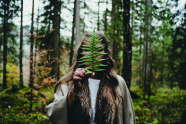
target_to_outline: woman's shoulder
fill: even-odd
[[[119,83],[119,85],[126,86],[126,83],[123,77],[119,75],[117,75],[117,79]]]
[[[72,85],[68,82],[67,82],[60,84],[57,89],[58,92],[58,90],[64,93],[65,94],[67,94],[71,86]]]
[[[119,75],[117,75],[118,82],[118,86],[117,90],[122,97],[122,94],[126,94],[125,93],[128,89],[125,81],[123,77]]]

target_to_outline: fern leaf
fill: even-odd
[[[88,36],[88,38],[83,42],[87,44],[86,45],[82,45],[81,48],[82,49],[86,51],[80,54],[84,54],[86,56],[81,57],[79,61],[80,63],[80,65],[84,65],[86,66],[85,69],[91,70],[86,73],[92,73],[96,71],[102,71],[106,69],[101,69],[96,67],[107,66],[98,62],[100,62],[106,60],[105,58],[103,59],[97,59],[98,57],[106,55],[108,53],[98,52],[104,48],[104,45],[96,45],[98,44],[103,40],[95,33],[95,29],[94,29],[92,34]]]

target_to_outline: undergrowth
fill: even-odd
[[[46,124],[50,124],[50,120],[47,116],[45,109],[48,104],[53,101],[53,88],[49,87],[46,87],[42,89],[39,93],[35,91],[34,90],[33,97],[33,105],[32,112],[30,112],[30,98],[28,93],[30,92],[30,88],[26,87],[22,89],[17,88],[16,92],[9,88],[1,92],[0,93],[0,123],[11,124],[42,124],[40,123]],[[185,95],[186,97],[186,91],[182,90],[180,90],[177,88],[172,89],[172,90],[168,88],[162,88],[156,89],[156,92],[150,98],[150,102],[148,103],[147,99],[143,100],[142,97],[142,89],[141,89],[137,86],[132,86],[130,90],[137,94],[142,98],[138,99],[133,99],[133,103],[135,111],[136,120],[137,124],[172,124],[180,121],[181,118],[184,110],[186,110],[186,100]],[[43,94],[43,96],[38,94]]]
[[[50,121],[48,117],[47,116],[45,108],[46,108],[47,104],[53,100],[53,88],[47,87],[41,90],[40,92],[36,91],[33,92],[33,101],[32,99],[33,104],[32,111],[30,111],[30,94],[29,94],[31,89],[28,87],[24,87],[23,89],[19,89],[19,88],[15,91],[14,92],[12,88],[9,88],[1,92],[0,93],[0,123],[7,124],[42,124],[40,123],[46,124],[50,124]]]
[[[140,99],[133,99],[134,108],[135,110],[136,120],[137,124],[171,124],[180,122],[183,113],[186,108],[186,91],[182,90],[180,90],[177,88],[172,89],[172,90],[168,88],[162,88],[156,89],[156,90],[155,94],[150,97],[150,101],[148,103],[147,98],[148,97],[147,95],[145,100],[141,99],[143,98],[142,93],[143,93],[141,89],[137,86],[133,86],[132,85],[131,90],[136,93],[140,96]]]

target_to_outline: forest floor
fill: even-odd
[[[30,111],[30,93],[31,89],[27,87],[20,89],[18,87],[14,86],[14,88],[9,88],[1,92],[0,93],[0,123],[15,124],[39,124],[41,123],[46,124],[50,124],[49,118],[47,116],[46,111],[45,109],[48,104],[53,101],[53,90],[55,90],[51,87],[46,87],[42,89],[38,90],[33,90],[33,101],[32,99],[33,104],[32,111]],[[138,99],[133,99],[133,103],[135,111],[136,120],[137,124],[175,124],[179,122],[181,120],[184,110],[186,110],[186,91],[182,90],[178,88],[173,88],[172,90],[168,88],[158,88],[151,93],[150,102],[147,101],[142,98],[143,94],[142,89],[138,86],[132,86],[130,90],[134,92],[141,97]],[[147,95],[146,98],[147,100]]]
[[[145,96],[146,98],[147,99],[143,100],[143,93],[141,88],[138,87],[140,86],[132,86],[131,89],[133,92],[140,96],[140,99],[133,99],[133,103],[135,111],[136,119],[137,124],[181,124],[180,122],[183,114],[186,109],[186,92],[185,90],[181,90],[178,88],[173,88],[171,91],[171,89],[166,87],[162,88],[153,88],[152,93],[151,91],[150,101],[147,100],[148,96],[147,95]]]

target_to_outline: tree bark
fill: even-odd
[[[142,60],[140,58],[139,63],[139,76],[138,85],[142,84],[142,69],[141,64],[142,66]],[[140,42],[142,42],[142,27],[141,25],[140,28]],[[139,54],[141,56],[142,51],[141,53],[142,49],[142,44],[140,43]],[[142,23],[140,24],[142,25]]]
[[[108,0],[106,0],[106,9],[104,15],[104,31],[107,31],[107,19],[108,7]]]
[[[120,32],[121,27],[120,29],[121,25],[119,24],[123,23],[121,21],[120,12],[119,14],[120,5],[120,1],[118,0],[114,1],[116,2],[115,9],[115,15],[114,22],[118,22],[116,23],[114,23],[114,27],[116,27],[113,29],[115,30],[113,31],[117,33],[114,33],[114,37],[115,41],[114,39],[113,50],[113,58],[115,61],[115,70],[116,68],[118,75],[120,72],[120,60],[118,56],[119,56],[120,42],[118,41],[121,41],[120,35],[121,33],[120,34],[121,30]]]
[[[143,79],[143,83],[144,87],[143,99],[145,99],[145,93],[147,88],[146,88],[147,83],[150,83],[151,67],[151,54],[150,56],[151,52],[151,37],[150,39],[151,33],[151,17],[152,19],[151,15],[152,17],[151,13],[152,9],[152,4],[151,0],[147,0],[146,2],[147,10],[146,8],[145,23],[145,31],[144,38],[145,42],[144,47],[144,52],[143,56],[144,54],[143,61],[143,74],[142,72],[143,76],[142,75]]]
[[[163,80],[164,78],[164,40],[162,42],[163,46],[162,51],[162,58],[161,71],[160,84],[160,86],[163,86],[164,82]],[[164,35],[163,38],[164,39]]]
[[[124,37],[123,46],[123,64],[122,75],[125,80],[128,87],[129,88],[130,88],[131,82],[131,74],[132,76],[131,68],[132,52],[131,36],[130,35],[130,0],[123,0],[123,6],[124,10],[123,15],[123,39]]]
[[[0,50],[1,54],[2,52],[1,46],[3,45],[3,36],[1,34],[0,37],[1,35],[0,40]],[[0,55],[0,68],[3,68],[3,62],[2,64],[3,60],[3,56]],[[0,75],[0,78],[3,79],[3,77],[4,76]],[[1,74],[3,71],[0,71]],[[2,89],[2,88],[1,87],[1,89]]]
[[[107,7],[105,13],[104,17],[105,21],[104,22],[104,30],[107,31],[107,15],[108,9]]]
[[[153,78],[152,71],[153,65],[152,67],[153,59],[153,53],[151,57],[151,62],[150,69],[151,69],[149,83],[148,84],[148,103],[150,103],[151,89],[151,83],[150,82],[152,82]]]
[[[23,0],[21,0],[21,19],[20,32],[20,85],[19,83],[20,87],[23,87],[23,77],[22,64],[23,50],[22,51],[23,37]]]
[[[72,29],[72,33],[71,42],[70,55],[70,62],[69,64],[71,67],[72,63],[73,56],[74,50],[73,52],[74,42],[74,34],[75,24],[75,20],[76,6],[76,0],[74,0],[74,7],[73,16]]]
[[[4,21],[3,19],[4,23],[3,21],[4,25],[3,27],[4,33],[4,37],[3,42],[4,40],[3,48],[4,46],[3,52],[4,50],[3,55],[3,62],[4,60],[3,65],[3,89],[6,89],[7,88],[6,77],[7,79],[6,73],[7,69],[6,71],[7,57],[7,31],[8,33],[7,28],[8,16],[7,18],[8,14],[7,16],[7,10],[8,9],[4,9]],[[4,8],[6,8],[6,6],[8,7],[9,6],[7,2],[7,5],[6,4],[6,2],[4,2]]]
[[[33,23],[34,25],[34,0],[32,0],[32,10],[31,25],[31,31],[30,46],[30,77],[29,82],[30,80],[29,85],[31,87],[31,91],[30,106],[30,113],[32,110],[32,98],[33,100],[32,96],[33,98],[32,94],[32,90],[34,81],[33,72],[33,48],[34,40],[34,36],[33,32],[34,28]]]
[[[114,47],[115,43],[114,45],[115,39],[115,10],[116,4],[115,0],[112,0],[112,7],[111,16],[112,14],[111,23],[111,51],[113,54],[112,55],[115,60],[114,53],[115,45]]]
[[[53,74],[55,79],[58,80],[59,78],[59,68],[58,64],[59,58],[57,57],[59,57],[58,53],[59,55],[58,51],[59,47],[58,48],[59,42],[59,1],[57,0],[53,1],[55,2],[54,7],[54,18],[53,22],[54,34],[54,59],[53,63],[54,61],[53,66],[54,64],[53,69]]]
[[[76,38],[75,42],[75,46],[77,46],[79,42],[80,38],[79,34],[80,36],[80,14],[79,16],[80,8],[80,1],[78,0],[76,0],[76,17],[75,21],[76,25],[75,23],[76,29],[76,37],[74,38]]]
[[[61,61],[60,56],[60,47],[61,43],[60,34],[60,29],[61,19],[61,15],[60,17],[61,13],[61,7],[62,3],[61,0],[59,0],[59,10],[58,14],[59,12],[58,17],[58,21],[59,19],[58,24],[59,24],[58,27],[59,25],[58,30],[58,41],[59,39],[58,44],[58,67],[57,80],[61,79],[60,78],[60,59]]]
[[[98,20],[97,25],[97,31],[101,30],[100,29],[100,25],[99,18],[99,11],[100,5],[99,7],[100,1],[100,0],[98,2],[98,18],[97,22]]]
[[[37,63],[37,59],[38,45],[37,46],[38,42],[37,40],[39,40],[37,38],[39,30],[38,27],[39,29],[39,9],[38,7],[38,11],[37,22],[37,28],[36,35],[35,48],[34,62],[34,73],[33,74],[36,79],[37,75],[36,70]]]

